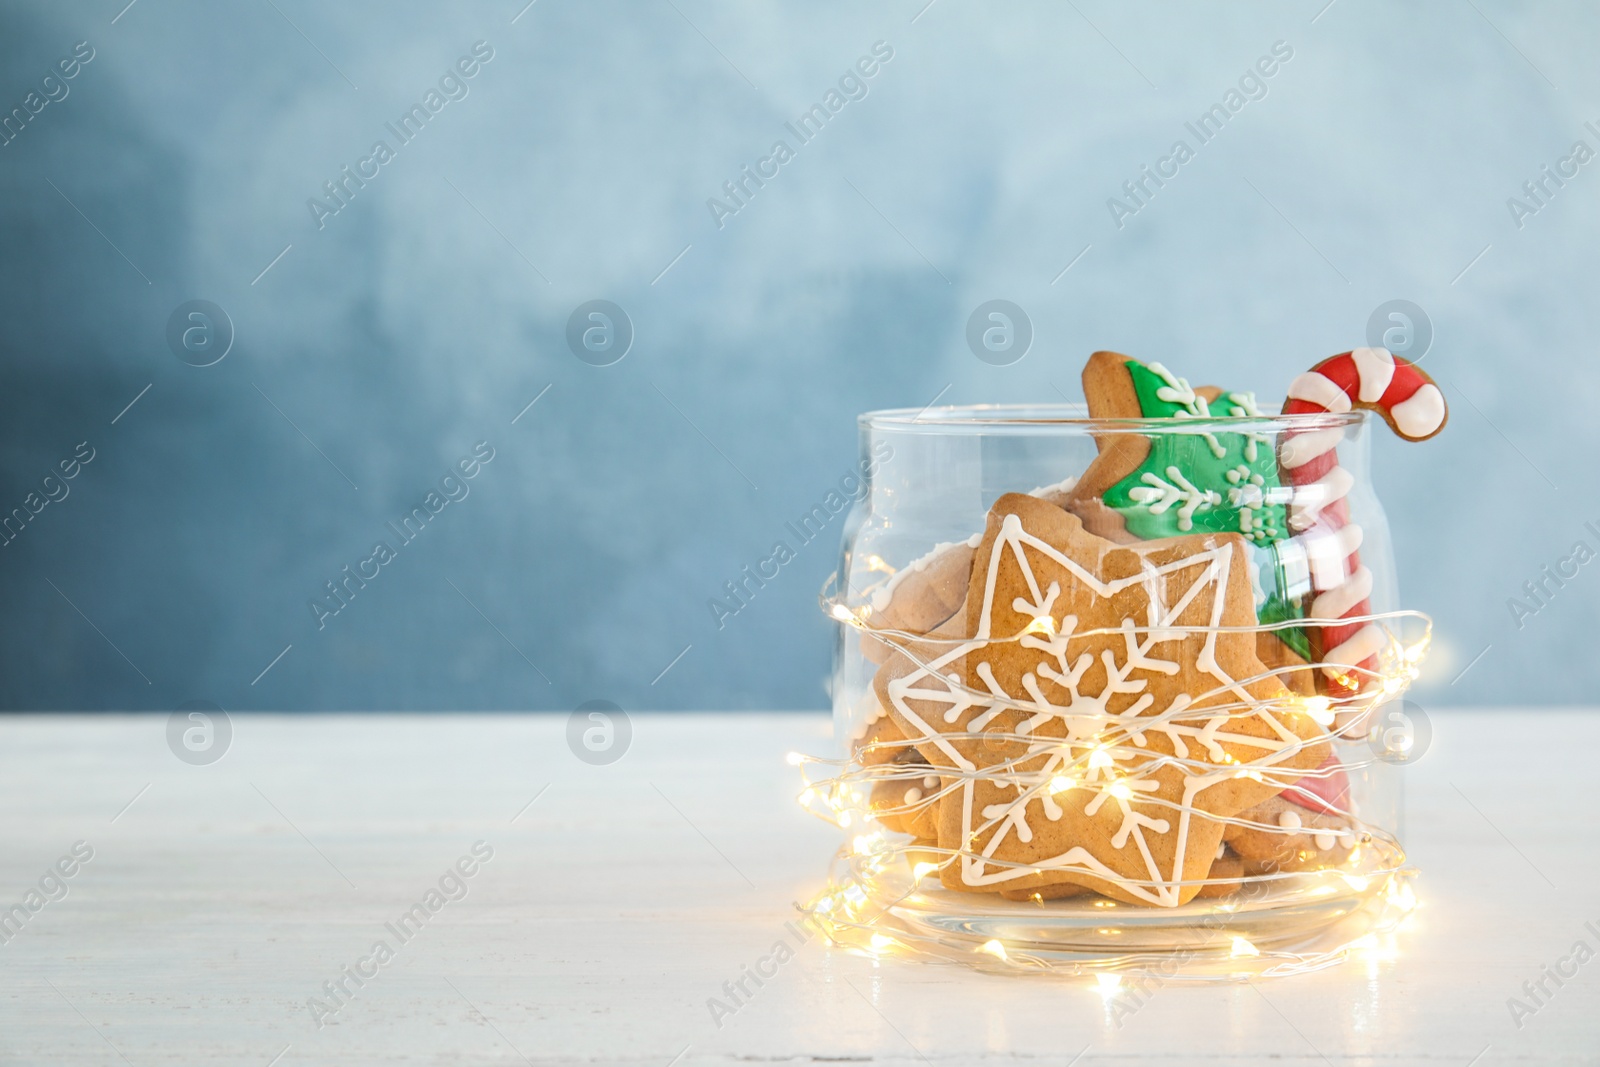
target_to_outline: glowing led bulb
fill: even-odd
[[[1388,888],[1387,895],[1394,904],[1403,911],[1408,912],[1416,907],[1417,901],[1414,891],[1408,883],[1391,883]]]
[[[855,855],[868,855],[880,850],[886,840],[880,833],[875,832],[867,834],[862,834],[855,837],[852,844]]]
[[[1132,796],[1132,790],[1125,782],[1119,781],[1110,785],[1107,790],[1111,795],[1121,800],[1129,800]]]
[[[1052,616],[1046,615],[1035,617],[1025,629],[1024,634],[1040,634],[1052,636],[1056,633],[1056,623]]]
[[[981,946],[979,951],[992,955],[1001,960],[1008,960],[1008,958],[1004,944],[998,939],[990,939]]]
[[[1234,936],[1232,940],[1230,956],[1234,958],[1247,957],[1255,957],[1260,955],[1260,950],[1244,937]]]
[[[939,864],[930,862],[919,862],[914,865],[913,872],[913,878],[919,881],[924,877],[939,870]]]
[[[1108,997],[1116,994],[1120,989],[1122,982],[1120,975],[1101,973],[1096,976],[1097,984],[1102,995]]]
[[[855,615],[847,608],[843,605],[839,604],[834,604],[830,612],[834,618],[843,622],[851,622],[855,620]]]
[[[1335,717],[1331,709],[1331,700],[1325,696],[1313,696],[1305,699],[1304,704],[1306,712],[1314,721],[1323,726],[1331,725],[1334,721]]]
[[[1049,785],[1049,789],[1052,794],[1058,794],[1070,790],[1077,782],[1069,776],[1058,775],[1051,778]]]
[[[1114,762],[1108,749],[1104,746],[1099,746],[1089,754],[1088,766],[1092,769],[1112,767]]]
[[[871,948],[875,951],[880,952],[886,951],[896,944],[892,938],[880,933],[873,933],[869,939]]]

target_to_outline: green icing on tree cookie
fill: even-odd
[[[1274,551],[1270,560],[1262,561],[1262,574],[1273,574],[1266,568],[1274,568],[1276,581],[1268,592],[1265,602],[1258,606],[1258,619],[1261,624],[1266,625],[1304,617],[1301,597],[1286,597],[1283,592],[1285,587],[1285,576]],[[1304,630],[1298,626],[1271,631],[1277,638],[1306,661],[1312,659],[1309,640]]]
[[[1207,532],[1242,534],[1252,545],[1257,575],[1258,617],[1264,624],[1304,617],[1301,592],[1292,590],[1275,545],[1290,537],[1275,452],[1269,438],[1256,433],[1195,430],[1191,433],[1152,433],[1150,454],[1135,471],[1105,491],[1103,501],[1122,515],[1129,532],[1144,540]],[[1159,364],[1127,363],[1143,417],[1180,420],[1260,415],[1252,393],[1224,393],[1217,412],[1182,379],[1174,376]],[[1300,628],[1276,630],[1277,637],[1304,658],[1310,659],[1309,642]]]
[[[1257,544],[1269,544],[1287,536],[1286,516],[1281,497],[1276,458],[1270,441],[1260,434],[1198,431],[1191,433],[1152,433],[1150,454],[1136,470],[1104,493],[1105,504],[1122,514],[1129,532],[1144,540],[1198,532],[1239,533]],[[1145,418],[1209,419],[1214,417],[1204,397],[1196,395],[1185,380],[1174,377],[1159,364],[1143,365],[1130,361],[1127,365]],[[1223,394],[1227,409],[1215,415],[1257,415],[1253,393]]]

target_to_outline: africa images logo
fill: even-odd
[[[387,539],[375,541],[370,555],[357,561],[354,571],[348,563],[342,567],[338,578],[324,582],[324,593],[308,599],[308,606],[319,631],[326,627],[326,620],[341,613],[369,583],[380,576],[383,568],[399,558],[400,550],[419,538],[429,523],[451,503],[463,501],[471,492],[470,482],[497,454],[488,441],[480,441],[475,444],[471,455],[462,458],[440,478],[437,489],[429,489],[422,500],[396,521],[387,520],[386,529],[394,534],[394,545]]]
[[[719,631],[725,628],[727,619],[739,614],[769,582],[777,578],[784,566],[798,557],[798,551],[821,536],[831,519],[865,497],[869,489],[870,480],[882,466],[894,457],[894,449],[887,441],[872,444],[871,458],[858,463],[859,476],[854,469],[841,477],[836,488],[829,490],[822,499],[797,519],[784,523],[785,532],[793,535],[795,546],[784,539],[775,540],[769,555],[752,566],[746,563],[737,578],[724,583],[725,600],[714,597],[708,598],[708,608]]]
[[[1181,168],[1195,158],[1201,148],[1219,136],[1233,117],[1243,111],[1248,102],[1263,100],[1269,93],[1268,81],[1294,57],[1294,50],[1286,41],[1278,40],[1271,45],[1270,54],[1260,56],[1252,67],[1246,69],[1237,81],[1237,88],[1228,88],[1220,100],[1183,127],[1195,142],[1192,147],[1187,137],[1175,140],[1167,154],[1157,159],[1153,170],[1149,164],[1141,165],[1139,175],[1123,183],[1122,190],[1127,199],[1110,196],[1106,202],[1111,221],[1119,231],[1127,224],[1125,220],[1136,215],[1149,205],[1158,191],[1181,173]]]
[[[367,983],[377,978],[396,957],[399,950],[416,938],[433,918],[448,906],[465,900],[470,892],[470,882],[494,856],[494,848],[480,838],[452,865],[447,867],[432,886],[393,921],[382,925],[386,935],[375,939],[368,953],[341,968],[333,979],[322,982],[324,998],[313,995],[307,998],[306,1005],[318,1030],[322,1029],[356,998]]]

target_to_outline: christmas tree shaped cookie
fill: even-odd
[[[1262,416],[1253,393],[1192,386],[1159,363],[1146,364],[1116,352],[1094,352],[1085,367],[1083,381],[1091,416],[1106,419],[1155,419],[1200,423],[1193,432],[1109,433],[1100,439],[1100,455],[1086,472],[1068,506],[1094,532],[1118,541],[1146,540],[1202,532],[1237,532],[1251,544],[1250,561],[1258,619],[1267,625],[1303,618],[1311,579],[1301,550],[1284,546],[1292,534],[1286,511],[1293,489],[1283,484],[1272,440],[1261,433],[1225,430],[1215,420]],[[1301,669],[1311,655],[1307,635],[1298,627],[1262,632],[1258,652],[1293,689],[1309,694],[1314,689],[1311,672]]]

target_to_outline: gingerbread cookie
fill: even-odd
[[[900,570],[871,594],[871,630],[924,634],[951,618],[961,606],[966,595],[973,555],[978,539],[975,535],[966,542],[944,543]],[[891,654],[893,637],[889,635],[863,634],[863,651],[869,660],[881,663]]]
[[[1278,631],[1263,631],[1257,634],[1256,649],[1258,657],[1286,688],[1303,697],[1315,696],[1318,692],[1316,671],[1307,658],[1301,655],[1277,636]]]
[[[857,707],[857,721],[862,731],[852,739],[851,756],[858,763],[864,766],[884,765],[896,761],[909,747],[909,743],[893,718],[884,713],[874,692],[869,691]],[[870,705],[870,711],[864,713],[862,708]]]
[[[1114,541],[1128,542],[1207,531],[1239,533],[1251,543],[1258,616],[1264,624],[1303,618],[1309,577],[1298,549],[1283,549],[1288,533],[1285,508],[1290,492],[1280,483],[1278,462],[1265,434],[1212,429],[1190,433],[1108,434],[1099,440],[1100,454],[1080,480],[1067,508],[1082,519],[1087,530]],[[1145,364],[1118,353],[1096,352],[1085,367],[1084,386],[1092,417],[1115,419],[1211,420],[1261,416],[1252,393],[1225,392],[1213,386],[1193,387],[1158,363]],[[1294,691],[1310,696],[1314,678],[1297,668],[1312,657],[1308,636],[1299,627],[1263,631],[1259,641],[1262,657]]]
[[[1045,901],[1080,896],[1093,895],[1090,889],[1076,884],[1063,882],[1034,889],[1014,889],[1002,890],[1000,894],[1005,899],[1016,901],[1030,901],[1041,904]]]
[[[1232,850],[1244,859],[1248,875],[1274,871],[1301,871],[1342,863],[1346,853],[1361,841],[1362,831],[1351,812],[1350,779],[1333,746],[1322,763],[1264,803],[1239,814],[1223,835]]]
[[[894,730],[898,740],[911,741],[904,734],[899,722],[889,711],[887,700],[887,686],[894,679],[903,677],[942,655],[962,641],[968,634],[966,614],[959,612],[917,639],[897,639],[887,645],[890,651],[874,676],[872,690],[863,700],[872,699],[878,709],[883,710]]]
[[[1245,870],[1243,860],[1224,845],[1220,846],[1205,881],[1195,894],[1196,898],[1208,899],[1226,897],[1238,892],[1244,883]],[[1002,890],[1000,895],[1007,900],[1028,901],[1041,904],[1047,900],[1096,895],[1088,888],[1071,883],[1059,883],[1030,890],[1020,889]]]
[[[1124,516],[1107,506],[1103,499],[1104,494],[1144,462],[1150,451],[1150,442],[1146,437],[1134,434],[1117,434],[1096,439],[1100,453],[1086,470],[1062,507],[1078,516],[1088,531],[1098,536],[1119,543],[1131,543],[1139,539],[1128,530]]]
[[[1072,503],[1095,497],[1122,516],[1129,534],[1144,540],[1196,532],[1236,532],[1256,543],[1269,543],[1285,534],[1284,495],[1271,492],[1278,488],[1276,458],[1263,434],[1198,430],[1192,433],[1108,434],[1100,440],[1100,456],[1080,480]],[[1093,418],[1213,420],[1230,416],[1260,416],[1252,393],[1223,393],[1214,387],[1194,388],[1158,363],[1145,364],[1118,354],[1101,352],[1092,356],[1083,376]]]
[[[914,838],[931,841],[937,838],[937,806],[942,782],[929,765],[919,761],[894,764],[894,773],[880,778],[874,784],[870,800],[874,816],[889,831],[909,834]]]
[[[1063,507],[1084,519],[1086,529],[1108,539],[1124,542],[1140,539],[1138,532],[1129,532],[1123,517],[1104,508],[1104,494],[1144,466],[1151,452],[1151,439],[1143,434],[1108,432],[1095,436],[1099,455],[1079,479]],[[1108,420],[1132,420],[1169,416],[1165,410],[1152,410],[1146,380],[1151,367],[1120,353],[1099,350],[1091,355],[1081,376],[1090,418]],[[1222,394],[1218,386],[1203,386],[1192,390],[1179,378],[1192,406],[1204,410]]]
[[[1206,884],[1202,885],[1195,895],[1199,898],[1211,899],[1229,896],[1239,891],[1243,884],[1245,869],[1242,859],[1224,844],[1219,850],[1208,874]]]
[[[1234,535],[1183,537],[1124,547],[1093,536],[1069,513],[1022,494],[1006,494],[994,505],[974,562],[966,610],[970,639],[907,672],[880,673],[880,699],[930,764],[959,772],[940,806],[939,845],[963,853],[941,871],[946,887],[980,891],[1031,890],[1068,881],[1122,901],[1171,907],[1193,898],[1214,862],[1226,818],[1260,803],[1321,762],[1327,751],[1320,726],[1289,707],[1288,693],[1265,672],[1246,627],[1256,624],[1242,538]]]
[[[965,542],[942,543],[898,571],[870,594],[870,630],[862,636],[863,655],[871,662],[883,664],[889,657],[897,640],[893,633],[925,634],[952,618],[964,602],[969,582],[973,554],[981,535],[975,534]],[[1064,505],[1076,483],[1076,476],[1034,489],[1028,494],[1059,506]]]
[[[1236,817],[1251,825],[1230,824],[1225,830],[1224,841],[1257,873],[1267,870],[1300,871],[1340,865],[1359,841],[1360,831],[1353,820],[1343,814],[1313,812],[1280,794],[1242,812]]]

